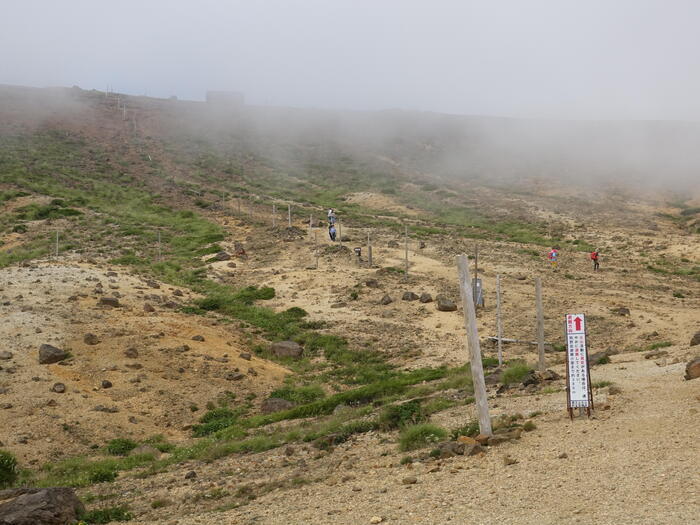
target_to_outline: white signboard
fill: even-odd
[[[567,355],[567,379],[569,390],[569,408],[586,408],[590,407],[590,393],[586,341],[585,314],[566,314],[566,321]]]

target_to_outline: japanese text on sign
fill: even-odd
[[[585,314],[566,314],[566,321],[568,373],[567,380],[569,388],[569,403],[571,408],[586,408],[590,406],[588,376],[587,350],[586,345]]]

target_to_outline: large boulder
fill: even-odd
[[[267,414],[287,410],[293,408],[295,404],[285,399],[279,398],[269,398],[264,400],[261,406],[261,411],[265,414]]]
[[[687,363],[686,368],[685,379],[690,380],[695,379],[700,377],[700,356]]]
[[[68,353],[63,350],[53,346],[49,344],[42,344],[39,349],[39,364],[50,364],[60,362],[68,357]]]
[[[441,295],[436,296],[437,304],[437,310],[445,312],[457,311],[457,305],[451,300]]]
[[[270,352],[274,355],[278,357],[285,357],[300,358],[303,353],[303,348],[297,343],[293,341],[280,341],[273,343],[270,347]]]
[[[23,488],[0,491],[0,525],[67,525],[75,523],[78,519],[79,515],[86,510],[72,488],[58,487],[56,488]]]

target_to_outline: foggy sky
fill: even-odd
[[[240,90],[251,104],[344,109],[376,109],[395,108],[464,114],[567,119],[665,119],[700,120],[700,2],[689,0],[423,0],[123,0],[117,3],[100,0],[0,0],[0,83],[39,86],[72,85],[154,96],[202,99],[207,89]]]

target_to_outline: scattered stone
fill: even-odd
[[[92,333],[88,333],[84,335],[84,343],[88,345],[96,345],[100,343],[100,342],[99,338],[94,334]]]
[[[243,379],[247,376],[239,372],[231,372],[226,374],[225,379],[229,380],[230,381],[238,381]]]
[[[231,256],[226,252],[222,251],[214,255],[210,260],[211,261],[227,261],[231,259]]]
[[[685,376],[684,376],[686,380],[690,380],[695,379],[700,377],[700,356],[687,363],[685,371]]]
[[[191,338],[193,341],[204,342],[205,340],[205,338],[201,335],[196,335]]]
[[[102,380],[101,383],[101,387],[104,389],[108,389],[112,387],[114,385],[108,380]]]
[[[480,443],[477,440],[472,437],[466,436],[458,436],[457,441],[466,445],[476,445]]]
[[[590,355],[588,359],[589,362],[589,366],[595,366],[600,364],[604,364],[609,362],[609,353],[606,351],[601,351]]]
[[[406,291],[402,296],[402,300],[407,301],[414,301],[419,299],[419,296],[415,293],[410,291]]]
[[[378,524],[383,522],[383,518],[378,516],[374,516],[370,518],[370,524]]]
[[[280,341],[271,344],[270,348],[270,352],[274,355],[278,357],[285,357],[300,358],[303,353],[303,348],[297,343],[293,341]]]
[[[461,442],[457,441],[447,441],[438,444],[437,447],[440,453],[440,458],[446,458],[453,457],[457,455],[464,455],[465,444]]]
[[[77,497],[73,489],[65,487],[57,487],[55,488],[22,488],[0,491],[0,523],[4,525],[65,525],[69,523],[75,523],[85,511],[83,504]]]
[[[12,359],[13,355],[12,352],[6,351],[0,351],[0,360],[8,360]]]
[[[368,287],[373,288],[377,288],[379,287],[379,283],[377,279],[369,279],[365,281],[365,285]]]
[[[197,475],[195,471],[190,471],[185,474],[185,479],[189,480],[198,478],[197,477]]]
[[[264,400],[261,406],[261,412],[267,414],[287,410],[293,408],[295,404],[285,399],[279,398],[269,398]]]
[[[507,466],[516,464],[518,461],[518,460],[508,455],[505,455],[503,458],[503,464]]]
[[[39,364],[50,364],[60,362],[68,357],[68,353],[64,351],[49,344],[42,344],[39,349]]]
[[[380,301],[380,304],[383,305],[388,305],[392,303],[393,301],[393,299],[387,294],[388,295],[384,295]]]
[[[56,383],[52,386],[51,391],[55,393],[63,393],[67,390],[65,384],[59,382],[57,383]]]
[[[480,444],[475,444],[467,445],[465,444],[464,450],[464,454],[462,455],[468,456],[472,456],[487,452],[484,449]]]
[[[488,443],[490,436],[485,434],[478,434],[478,435],[474,437],[475,441],[480,444],[482,445],[486,445]]]
[[[98,303],[99,305],[113,307],[113,308],[120,307],[122,306],[118,299],[117,299],[113,297],[101,297]]]
[[[564,453],[559,454],[558,459],[564,459],[568,458],[568,454],[566,452],[562,452]]]
[[[106,407],[102,405],[98,405],[93,408],[93,411],[108,413],[116,413],[120,410],[116,407]]]
[[[155,308],[149,303],[145,303],[143,307],[144,312],[148,313],[152,313],[155,312]]]
[[[146,283],[147,286],[154,289],[160,289],[160,284],[157,282],[153,280],[147,280]]]
[[[249,361],[252,359],[251,353],[243,352],[239,354],[239,358]]]
[[[539,384],[541,380],[539,374],[535,371],[531,371],[523,378],[522,383],[523,386],[535,385]]]
[[[422,303],[429,303],[433,301],[432,295],[430,293],[424,292],[419,296],[419,301]]]
[[[622,392],[621,388],[615,385],[610,385],[608,388],[608,394],[611,395],[618,395],[622,393]]]
[[[124,352],[125,357],[130,358],[138,358],[139,354],[138,350],[134,347],[127,348]]]
[[[417,483],[417,478],[414,476],[410,476],[403,478],[401,482],[404,485],[412,485]]]
[[[457,310],[457,305],[452,301],[441,295],[436,296],[437,304],[437,311],[449,312]]]
[[[173,292],[173,295],[177,297],[182,297],[184,296],[183,292],[179,289],[175,289]],[[229,266],[232,264],[233,264],[235,268],[235,263],[230,263],[229,262]]]
[[[334,303],[329,307],[334,308],[343,308],[347,306],[347,303],[345,302],[336,302],[338,303]]]
[[[630,316],[631,314],[630,309],[626,307],[619,307],[612,310],[616,315],[623,316]]]
[[[669,355],[668,351],[659,349],[652,351],[645,354],[644,357],[646,359],[654,359]]]
[[[690,344],[690,346],[700,345],[700,331],[699,331],[695,333],[691,339]]]

